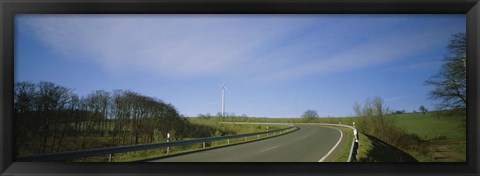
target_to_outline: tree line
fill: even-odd
[[[164,141],[168,132],[172,135],[172,140],[185,138],[208,137],[217,130],[212,127],[192,124],[180,115],[174,106],[159,99],[150,97],[128,90],[114,90],[110,92],[98,90],[81,97],[74,93],[71,89],[48,82],[40,82],[36,84],[31,82],[16,82],[14,92],[14,107],[16,118],[16,135],[17,155],[23,156],[27,155],[105,147],[141,144]]]

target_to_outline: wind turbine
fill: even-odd
[[[221,114],[223,118],[225,115],[225,90],[226,90],[228,91],[226,87],[225,88],[225,84],[223,84],[221,85],[222,91],[222,109]]]

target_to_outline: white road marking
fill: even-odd
[[[338,141],[335,145],[326,155],[321,158],[318,162],[322,162],[334,151],[341,141],[343,137],[343,132],[341,130],[337,129],[340,133],[341,135]]]
[[[278,147],[280,146],[275,146],[273,147],[261,150],[258,152],[262,152],[267,151]]]

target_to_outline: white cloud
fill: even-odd
[[[322,20],[315,21],[314,31],[302,32],[312,26],[312,18],[300,18],[289,16],[251,16],[227,15],[222,17],[205,15],[23,15],[21,19],[27,24],[37,37],[54,50],[67,58],[77,56],[98,64],[110,72],[116,73],[132,71],[142,71],[149,73],[179,77],[192,77],[227,73],[233,75],[249,75],[247,79],[255,79],[261,82],[272,82],[312,75],[322,75],[355,70],[377,66],[404,57],[427,50],[444,39],[437,36],[449,35],[447,30],[431,31],[411,31],[400,35],[376,34],[365,33],[369,30],[380,31],[374,24],[390,29],[399,24],[393,22],[381,23],[382,18],[375,18],[367,23],[356,23],[358,30],[349,28],[347,23],[335,23],[335,20],[319,24]],[[364,43],[356,43],[352,46],[346,46],[352,34],[369,40]],[[314,36],[296,37],[305,34]]]
[[[314,75],[319,76],[342,72],[364,69],[382,65],[396,60],[401,59],[424,52],[429,52],[431,49],[439,46],[439,44],[443,44],[445,39],[438,36],[449,36],[448,31],[441,30],[439,31],[416,31],[409,33],[403,33],[399,35],[394,35],[376,39],[369,42],[359,44],[351,48],[342,50],[340,47],[336,54],[326,57],[312,58],[310,62],[296,64],[292,65],[258,78],[258,81],[263,82],[273,82],[282,80],[286,80],[298,77]],[[415,65],[411,65],[408,67],[423,67],[423,64],[417,64]],[[303,57],[309,57],[304,55]]]
[[[293,18],[289,20],[258,18],[239,17],[233,16],[222,18],[212,16],[166,15],[135,15],[131,16],[109,15],[26,15],[24,20],[34,32],[35,36],[39,38],[50,47],[67,58],[73,55],[79,55],[101,65],[112,72],[134,69],[157,74],[180,76],[191,76],[208,75],[235,68],[239,62],[248,62],[244,56],[253,52],[267,43],[288,34],[303,24],[304,20]],[[296,24],[293,26],[284,22]]]

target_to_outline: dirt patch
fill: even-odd
[[[464,153],[453,151],[450,149],[449,149],[447,145],[442,145],[438,146],[435,146],[434,153],[434,161],[441,162],[464,162],[466,161],[466,157],[465,153]]]

